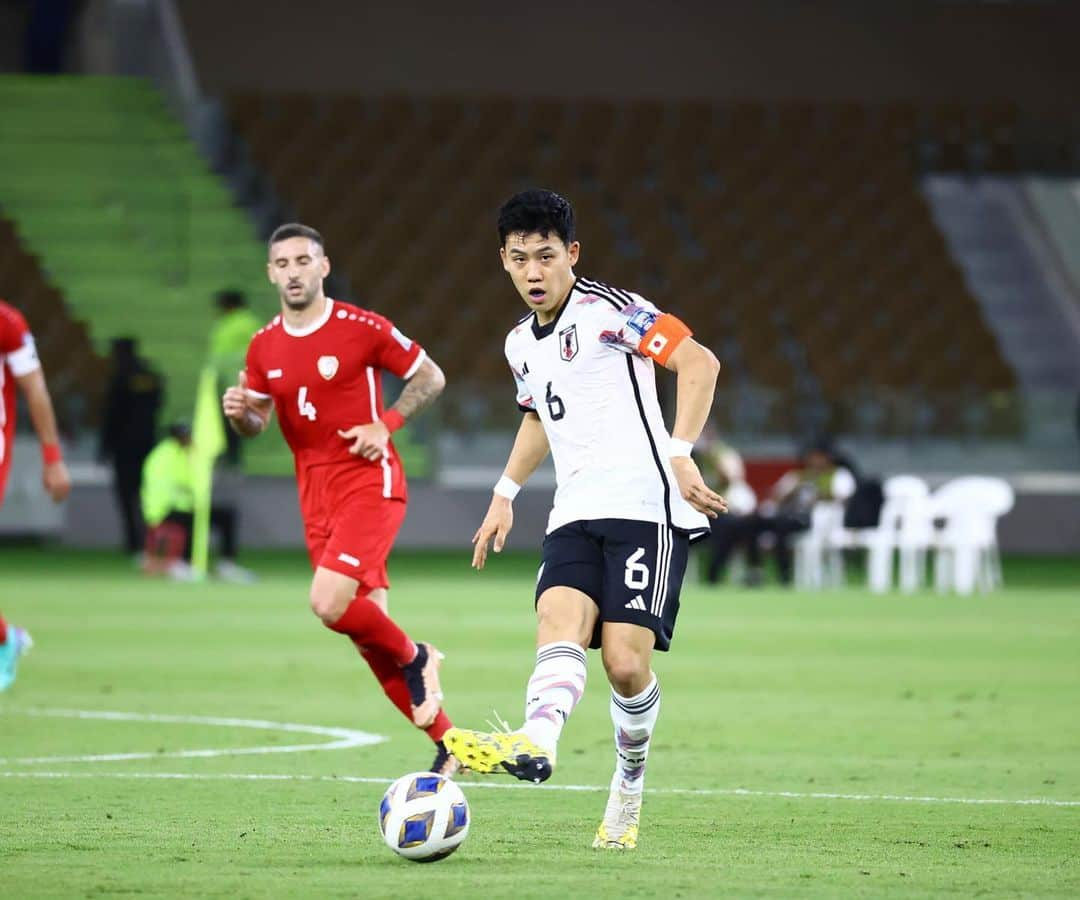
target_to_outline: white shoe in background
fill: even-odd
[[[200,576],[188,562],[181,560],[177,560],[169,564],[167,571],[168,577],[179,582],[190,583],[200,580]]]
[[[254,572],[239,565],[231,560],[223,559],[218,562],[215,567],[215,574],[222,580],[230,583],[239,584],[251,584],[257,581],[257,577]]]

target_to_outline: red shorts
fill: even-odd
[[[406,515],[406,501],[402,499],[384,497],[381,479],[376,485],[368,478],[356,479],[336,466],[320,466],[307,470],[300,484],[301,510],[305,525],[305,539],[312,566],[326,568],[358,580],[368,590],[388,587],[387,558]]]

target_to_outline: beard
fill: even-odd
[[[280,291],[282,301],[290,310],[299,312],[308,308],[313,302],[317,294],[317,288],[305,289],[299,297],[295,298],[289,294],[287,288]]]

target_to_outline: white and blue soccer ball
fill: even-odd
[[[386,791],[379,808],[380,827],[386,844],[396,853],[405,858],[419,862],[430,862],[442,859],[454,852],[464,841],[469,831],[470,811],[464,794],[453,781],[432,772],[416,772],[399,777]]]

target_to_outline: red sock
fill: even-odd
[[[6,643],[7,637],[7,626],[5,621],[1,615],[0,618],[0,644]]]
[[[375,648],[381,651],[398,667],[409,663],[416,655],[416,646],[400,627],[375,603],[365,596],[356,596],[342,616],[329,627],[336,632],[347,635],[359,646]]]
[[[400,668],[385,654],[373,647],[365,647],[357,643],[357,648],[370,667],[389,699],[410,722],[412,721],[411,702],[408,689]],[[440,741],[452,724],[444,711],[440,710],[434,722],[425,731],[434,742]]]

